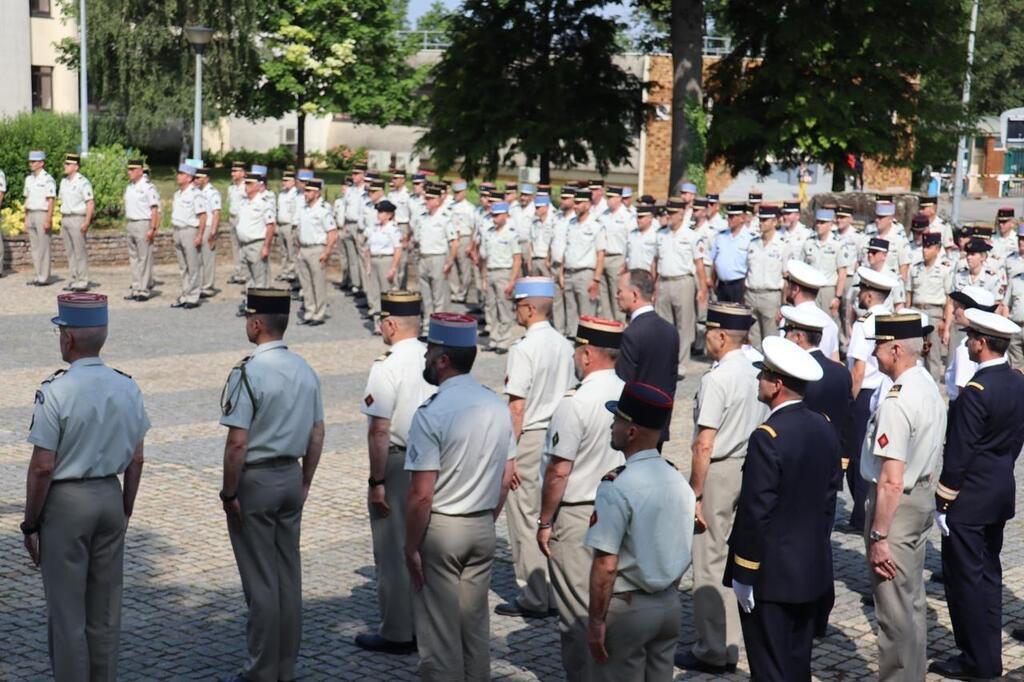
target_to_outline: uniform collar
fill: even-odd
[[[253,356],[271,350],[279,348],[288,349],[286,344],[282,339],[261,344],[259,344],[253,353]]]
[[[537,322],[529,326],[526,333],[528,335],[544,331],[552,328],[551,324],[545,320],[543,321]]]
[[[69,370],[76,367],[87,366],[92,366],[103,365],[104,363],[100,357],[96,356],[80,358],[69,365]]]
[[[769,417],[786,408],[792,406],[802,403],[802,399],[796,399],[784,402],[778,405],[770,410]]]
[[[399,347],[404,348],[407,346],[411,346],[415,343],[419,343],[418,339],[414,336],[397,341],[391,344],[390,348],[391,352],[395,352]]]
[[[648,304],[640,307],[636,309],[631,313],[630,320],[631,322],[635,320],[639,316],[648,312],[654,312],[654,305]]]
[[[606,377],[610,374],[615,374],[615,370],[612,368],[607,368],[609,369],[597,370],[592,372],[582,379],[581,385],[592,381],[596,381]]]
[[[720,365],[725,362],[742,358],[745,362],[746,357],[742,348],[738,348],[728,352],[723,356],[719,362]]]
[[[438,387],[438,394],[449,389],[457,388],[461,386],[465,386],[476,383],[472,376],[467,373],[454,376],[442,382]]]
[[[884,314],[889,312],[888,307],[883,304],[876,304],[868,309],[868,314]]]
[[[1003,364],[1007,364],[1007,359],[1005,355],[1001,357],[980,363],[978,364],[977,369],[978,371]]]
[[[649,449],[647,450],[639,451],[626,459],[626,464],[627,466],[634,463],[645,460],[660,458],[661,454],[655,449]]]

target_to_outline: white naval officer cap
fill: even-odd
[[[1007,318],[992,312],[972,308],[965,310],[964,314],[968,321],[968,325],[965,329],[987,336],[1005,339],[1010,339],[1021,332],[1021,327]]]
[[[780,307],[780,312],[785,322],[784,326],[787,330],[792,329],[816,332],[822,332],[830,319],[826,313],[816,306],[808,306],[800,308],[788,305]]]
[[[897,286],[897,281],[895,277],[887,273],[875,271],[868,267],[862,266],[856,271],[860,281],[860,288],[865,289],[871,289],[885,293],[888,293]]]
[[[764,357],[762,361],[753,363],[758,369],[765,370],[774,374],[808,382],[819,381],[823,376],[823,369],[814,357],[790,340],[776,336],[769,336],[763,339],[761,351]]]
[[[985,311],[994,312],[996,305],[995,296],[985,288],[973,285],[969,285],[961,289],[950,294],[950,298],[965,308],[969,309],[976,308]]]
[[[811,289],[819,289],[827,285],[827,278],[815,267],[800,260],[790,259],[786,264],[786,278],[801,286]]]

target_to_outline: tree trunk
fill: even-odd
[[[296,167],[301,168],[305,166],[305,124],[307,114],[301,110],[297,112],[296,158]]]
[[[545,148],[541,153],[539,159],[540,180],[538,181],[542,184],[550,184],[550,152]]]
[[[839,159],[832,164],[833,171],[832,188],[833,192],[846,192],[846,160],[843,154]]]
[[[671,37],[673,64],[672,125],[671,164],[668,191],[669,195],[675,194],[680,181],[684,179],[687,169],[687,156],[695,133],[687,126],[685,112],[687,99],[694,98],[699,104],[703,102],[702,81],[702,46],[704,15],[703,0],[674,0],[672,4]]]

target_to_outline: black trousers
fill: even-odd
[[[749,615],[740,610],[740,621],[752,678],[760,682],[798,682],[811,680],[810,662],[814,634],[820,610],[819,601],[793,604],[759,601]]]
[[[743,303],[745,295],[745,279],[738,279],[731,281],[726,281],[718,280],[716,287],[716,297],[719,302]]]
[[[845,473],[848,488],[853,499],[853,506],[849,519],[849,524],[857,529],[863,529],[865,521],[865,504],[868,491],[868,484],[860,475],[860,454],[866,436],[867,426],[870,416],[870,404],[873,390],[862,389],[855,400],[853,410],[853,445],[849,463]]]
[[[1001,639],[1002,584],[1000,554],[1003,542],[1004,522],[981,525],[971,525],[950,522],[950,536],[942,538],[942,561],[945,590],[956,643],[962,653],[962,661],[966,669],[978,677],[997,677],[1002,674]]]

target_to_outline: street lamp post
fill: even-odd
[[[203,54],[206,47],[212,39],[214,30],[203,26],[189,26],[184,28],[185,37],[195,52],[196,58],[194,118],[193,143],[193,159],[202,159],[202,74]]]
[[[80,0],[79,14],[80,34],[80,127],[81,133],[80,152],[83,157],[88,155],[88,102],[87,79],[87,31],[86,0]]]

